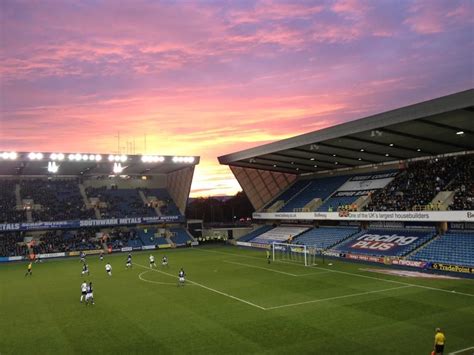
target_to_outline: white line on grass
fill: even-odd
[[[463,349],[453,352],[449,353],[449,355],[452,355],[457,354],[468,350],[472,350],[470,349],[474,350],[474,346],[473,346]],[[473,353],[474,355],[474,352]]]
[[[239,265],[247,267],[252,268],[260,269],[276,273],[284,274],[285,275],[295,277],[307,276],[311,275],[322,274],[329,272],[327,271],[322,271],[314,273],[299,274],[295,274],[277,270],[269,268],[248,264],[236,262],[225,260],[223,260],[223,262],[231,264]]]
[[[400,286],[398,287],[390,288],[386,289],[370,291],[351,294],[345,295],[326,298],[307,301],[296,303],[281,305],[279,306],[267,307],[266,310],[270,310],[282,308],[295,306],[321,302],[353,297],[366,295],[376,293],[384,292],[389,291],[406,288],[413,287],[411,286]]]
[[[230,298],[246,304],[262,310],[267,310],[263,307],[255,304],[249,301],[244,300],[235,296],[222,292],[198,283],[190,280],[188,278],[187,282],[188,282],[195,285],[205,289],[219,294]],[[162,271],[154,269],[135,263],[135,265],[139,266],[143,268],[148,269],[152,271],[158,272],[168,276],[176,278],[176,276],[172,274]]]
[[[177,284],[178,283],[163,282],[148,280],[142,277],[142,275],[143,275],[153,270],[148,270],[139,274],[139,276],[138,276],[140,280],[145,282],[157,284],[166,285],[171,285],[176,286]]]
[[[393,280],[364,275],[359,274],[355,273],[347,272],[325,268],[323,267],[313,266],[313,268],[324,270],[331,272],[343,274],[381,281],[399,284],[403,285],[407,285],[430,290],[444,292],[452,294],[462,295],[472,297],[474,297],[474,294],[472,294],[455,291],[432,287],[409,283]],[[261,260],[265,259],[263,257],[261,258],[252,256],[244,255],[240,255],[235,253],[231,253],[215,251],[196,249],[205,252],[222,254],[227,255],[232,255],[238,257],[251,258]],[[307,268],[307,266],[302,265],[284,261],[276,261],[282,263],[290,264]]]

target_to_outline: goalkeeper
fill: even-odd
[[[271,260],[271,255],[269,250],[266,250],[266,255],[268,264],[270,264]]]

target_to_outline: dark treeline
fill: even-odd
[[[251,218],[254,210],[250,202],[247,197],[243,192],[239,192],[234,196],[224,200],[212,197],[194,199],[194,200],[187,205],[186,216],[189,219],[201,219],[205,222],[229,222],[238,221],[243,218]]]

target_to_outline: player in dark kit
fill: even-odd
[[[179,270],[178,278],[179,282],[178,283],[178,287],[180,286],[184,286],[185,280],[185,273],[182,267],[180,271]]]
[[[132,255],[130,254],[129,253],[127,258],[126,265],[127,270],[128,268],[132,268]]]

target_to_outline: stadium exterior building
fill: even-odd
[[[474,89],[464,91],[404,107],[268,144],[218,157],[220,164],[228,165],[255,209],[253,220],[259,224],[254,232],[236,243],[246,246],[267,247],[275,241],[291,241],[302,244],[318,244],[317,229],[332,227],[353,227],[379,237],[386,232],[401,233],[408,228],[426,228],[434,231],[431,237],[424,235],[409,240],[419,240],[409,249],[399,246],[374,246],[377,237],[365,238],[353,233],[344,236],[343,232],[318,247],[338,256],[344,256],[361,254],[375,256],[380,261],[387,261],[383,256],[429,261],[437,258],[412,258],[429,244],[436,245],[439,238],[447,242],[449,232],[471,230],[468,253],[474,252],[474,195],[472,180],[474,176]],[[469,266],[469,272],[474,273],[474,253],[456,264]],[[447,265],[435,264],[434,268],[448,269]],[[344,240],[360,241],[346,246]],[[392,252],[384,253],[382,248],[393,248]],[[285,232],[284,227],[296,229]],[[296,228],[304,225],[311,229]],[[447,259],[450,264],[454,264],[452,259]]]

